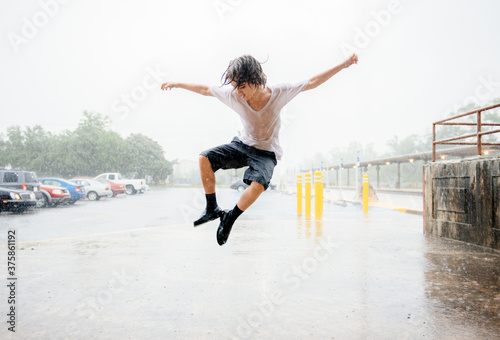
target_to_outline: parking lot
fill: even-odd
[[[193,229],[192,223],[205,207],[202,189],[153,189],[147,194],[78,202],[72,207],[63,206],[20,214],[5,213],[0,216],[0,242],[5,253],[8,229],[16,229],[18,250],[17,275],[16,333],[9,332],[5,321],[0,329],[1,339],[144,339],[404,339],[493,339],[500,331],[499,253],[458,242],[423,236],[421,216],[373,207],[366,216],[359,206],[326,204],[323,221],[311,221],[296,217],[294,196],[274,191],[267,192],[237,221],[227,244],[221,247],[216,242],[217,220]],[[235,190],[223,189],[218,191],[218,202],[223,209],[233,207],[240,194]],[[0,289],[0,312],[8,314],[7,287]],[[7,279],[6,263],[2,261],[0,270]]]

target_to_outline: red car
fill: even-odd
[[[117,184],[106,179],[98,179],[91,177],[85,177],[81,176],[79,177],[75,177],[72,179],[91,179],[103,183],[101,184],[109,185],[111,188],[112,193],[112,197],[116,197],[116,195],[121,194],[125,194],[126,190],[125,186],[121,184]]]
[[[44,207],[49,207],[56,206],[62,204],[70,203],[71,199],[71,195],[68,189],[61,187],[49,185],[41,184],[40,186],[40,190],[43,195],[44,201]]]
[[[119,194],[124,194],[126,193],[126,189],[124,185],[122,184],[118,184],[106,179],[95,179],[95,180],[104,184],[109,184],[113,193],[113,197],[114,197]]]

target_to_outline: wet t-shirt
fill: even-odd
[[[277,159],[280,159],[283,153],[282,149],[279,143],[279,132],[281,125],[280,113],[281,109],[304,89],[308,83],[308,79],[294,84],[286,83],[271,85],[267,85],[271,92],[271,96],[267,104],[260,111],[256,111],[251,108],[246,101],[240,98],[232,86],[215,86],[211,87],[211,94],[232,109],[239,115],[243,126],[243,133],[239,138],[245,144],[263,150],[274,152]]]

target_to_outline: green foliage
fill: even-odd
[[[356,159],[357,151],[359,154],[360,160],[364,160],[373,159],[377,157],[377,153],[374,148],[373,142],[363,146],[360,142],[352,141],[346,148],[342,148],[336,147],[331,149],[329,155],[334,164],[338,164],[340,158],[343,158],[344,163],[355,163]]]
[[[100,114],[84,112],[82,119],[74,131],[65,131],[59,134],[53,134],[44,130],[40,125],[23,129],[18,126],[7,127],[6,135],[0,134],[0,166],[5,166],[9,164],[14,168],[24,169],[34,171],[40,176],[54,176],[66,178],[71,178],[77,176],[88,176],[92,177],[104,172],[120,172],[126,175],[134,175],[144,178],[151,175],[155,184],[163,180],[172,172],[172,164],[165,159],[162,147],[156,142],[145,136],[138,134],[134,134],[125,139],[115,132],[109,129],[109,120]]]
[[[377,158],[377,153],[372,142],[366,145],[362,145],[360,142],[354,141],[344,148],[338,147],[333,148],[329,151],[328,156],[326,156],[320,153],[316,153],[313,157],[307,159],[302,163],[303,167],[307,168],[311,167],[316,168],[320,167],[322,162],[324,167],[325,167],[339,164],[342,157],[344,164],[349,163],[356,163],[356,157],[358,150],[359,152],[360,160],[368,160]]]
[[[75,171],[77,176],[94,176],[100,173],[109,171],[119,165],[121,169],[124,163],[119,160],[126,154],[123,152],[124,146],[124,142],[120,135],[108,129],[109,121],[100,115],[84,112],[84,119],[81,120],[77,128],[68,140],[69,145],[71,145],[72,159],[76,164]]]
[[[135,172],[139,178],[143,178],[147,175],[153,175],[153,182],[158,182],[166,178],[170,174],[172,173],[172,166],[170,162],[166,162],[164,158],[164,149],[155,141],[146,136],[139,134],[131,134],[125,141],[126,150],[128,151],[130,161],[126,164],[128,173]]]
[[[432,147],[432,141],[427,137],[414,134],[401,139],[397,136],[393,136],[386,144],[389,148],[389,153],[383,156],[391,156],[406,155],[424,152],[429,151]]]

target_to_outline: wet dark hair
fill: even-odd
[[[266,85],[267,78],[262,69],[261,64],[253,57],[249,55],[244,55],[240,57],[231,61],[228,67],[222,76],[221,80],[223,86],[230,84],[234,81],[236,83],[236,87],[240,87],[244,83],[251,84],[257,86],[262,86]]]

